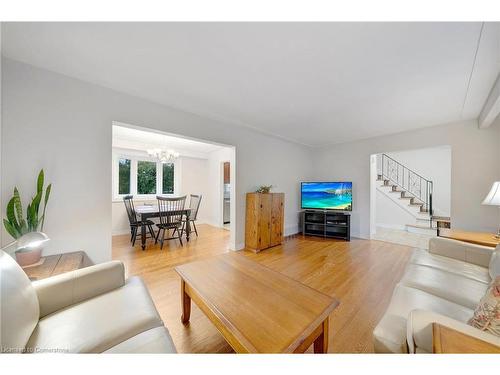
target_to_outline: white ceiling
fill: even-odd
[[[227,121],[229,126],[246,126],[303,144],[318,146],[360,139],[477,117],[499,71],[500,63],[500,35],[498,23],[485,24],[478,49],[481,23],[3,23],[3,54],[8,57],[191,112]]]
[[[132,128],[128,125],[115,122],[113,126],[113,130],[112,143],[114,148],[126,149],[145,152],[150,149],[159,148],[166,150],[173,150],[180,153],[182,156],[186,156],[202,158],[207,158],[209,153],[219,150],[224,146],[207,143],[160,133]]]

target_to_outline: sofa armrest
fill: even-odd
[[[407,325],[407,340],[410,353],[416,353],[418,349],[429,353],[433,353],[433,332],[432,323],[438,323],[467,335],[500,347],[500,338],[489,333],[480,330],[465,323],[434,312],[422,310],[412,310],[409,315]]]
[[[489,247],[446,238],[435,237],[429,240],[429,252],[434,254],[451,258],[488,268],[491,256],[492,256],[494,249]]]
[[[40,308],[40,318],[56,311],[72,305],[97,296],[123,286],[125,283],[125,275],[123,262],[118,261],[112,261],[72,271],[34,282],[32,284],[38,296]]]

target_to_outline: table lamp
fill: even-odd
[[[481,204],[486,205],[500,206],[500,181],[495,181],[497,182],[494,182],[488,194]],[[494,238],[500,239],[500,225],[498,231]]]

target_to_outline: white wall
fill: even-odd
[[[209,179],[208,170],[208,159],[202,159],[192,158],[186,157],[180,158],[181,172],[181,176],[179,195],[186,195],[187,199],[186,204],[189,204],[189,194],[203,195],[198,214],[198,221],[201,223],[206,223],[209,215],[208,209],[209,205],[207,194],[208,188],[216,183],[216,182]]]
[[[375,200],[376,198],[375,207],[376,217],[375,226],[404,230],[406,229],[406,224],[416,224],[416,218],[398,204],[386,194],[378,189],[375,189]],[[375,228],[372,228],[372,235],[376,232]]]
[[[52,239],[46,253],[85,250],[95,263],[111,259],[112,206],[110,202],[111,182],[111,121],[118,121],[194,138],[235,146],[236,172],[235,230],[232,246],[241,247],[244,242],[244,225],[245,193],[262,184],[274,184],[277,190],[285,193],[285,227],[297,228],[299,205],[299,180],[311,179],[310,150],[306,147],[268,136],[244,127],[237,127],[154,103],[138,98],[4,58],[3,63],[3,123],[1,187],[3,208],[6,203],[5,193],[10,193],[15,184],[19,187],[25,200],[32,194],[37,171],[43,167],[46,171],[47,180],[53,183],[53,189],[47,212],[46,231]]]
[[[427,179],[433,181],[433,208],[436,215],[443,216],[450,216],[451,194],[451,146],[434,147],[422,149],[398,151],[394,152],[387,152],[386,154],[414,171]]]
[[[451,214],[453,227],[469,230],[495,231],[498,220],[498,207],[481,206],[481,201],[490,189],[492,182],[500,179],[500,127],[498,123],[490,128],[479,130],[476,121],[467,121],[460,123],[448,124],[412,131],[317,149],[313,155],[315,170],[315,178],[323,180],[344,180],[353,181],[352,235],[369,239],[370,219],[370,155],[379,153],[440,146],[444,144],[451,146]]]

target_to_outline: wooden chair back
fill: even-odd
[[[191,208],[189,219],[192,220],[196,220],[201,201],[202,197],[202,195],[195,195],[191,194],[190,197],[190,210]]]
[[[178,197],[167,197],[157,196],[159,213],[160,223],[161,225],[176,226],[181,226],[182,224],[183,210],[184,212],[185,206],[186,196]]]
[[[131,195],[126,195],[123,199],[130,225],[134,225],[137,224],[137,217],[133,201],[133,196]]]

